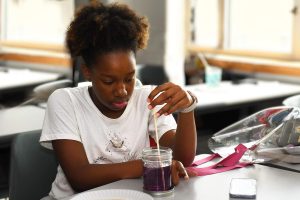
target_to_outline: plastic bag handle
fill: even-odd
[[[197,166],[212,160],[216,158],[221,157],[220,155],[216,153],[204,158],[194,162],[188,169],[194,172],[199,176],[207,175],[228,171],[237,168],[245,167],[246,166],[251,164],[253,163],[243,163],[239,162],[242,157],[244,153],[249,149],[242,144],[240,144],[236,147],[235,148],[235,152],[226,157],[220,161],[212,165],[207,167],[199,168]]]

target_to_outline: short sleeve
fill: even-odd
[[[162,135],[170,130],[176,130],[177,126],[177,124],[172,114],[166,116],[165,115],[161,115],[161,116],[157,118],[157,127],[158,139],[160,139]],[[157,144],[156,137],[154,121],[154,118],[152,114],[153,113],[150,113],[149,122],[149,134],[156,142]]]
[[[47,148],[52,149],[52,140],[65,139],[81,141],[79,133],[78,125],[76,119],[74,107],[71,100],[70,95],[66,89],[58,89],[50,95],[49,99],[48,99],[46,111],[44,120],[42,133],[40,139],[41,145]]]

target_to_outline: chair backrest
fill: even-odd
[[[0,143],[0,199],[9,197],[8,196],[8,187],[9,189],[8,178],[9,166],[10,148],[5,146],[7,145],[5,144],[1,145],[1,141]]]
[[[168,81],[169,79],[163,67],[164,66],[155,66],[147,65],[143,65],[139,67],[137,71],[137,78],[141,81],[143,85],[159,85],[164,83]]]
[[[9,200],[38,200],[45,196],[49,194],[51,187],[56,175],[58,163],[55,157],[54,152],[43,147],[39,144],[39,140],[41,131],[33,131],[31,132],[23,133],[16,135],[12,144],[11,151],[10,171],[9,184]]]

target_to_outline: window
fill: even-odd
[[[195,43],[200,45],[202,46],[206,46],[217,47],[218,45],[218,34],[219,30],[218,23],[219,25],[218,12],[218,0],[199,0],[195,1],[195,6],[196,10],[194,10],[194,17],[195,15],[194,22],[194,26],[195,28],[193,38],[194,36]]]
[[[228,43],[227,45],[229,49],[236,49],[260,51],[270,51],[286,53],[291,53],[292,47],[293,15],[291,11],[294,5],[294,0],[276,0],[278,1],[270,0],[231,0],[229,3],[229,15],[228,19],[230,26],[228,32]]]
[[[190,49],[207,50],[207,51],[218,52],[241,55],[252,55],[262,57],[284,58],[287,59],[300,60],[300,19],[298,6],[300,5],[300,0],[211,0],[190,0],[192,14],[191,17],[191,26]]]
[[[65,33],[68,25],[73,17],[74,9],[74,0],[63,0],[59,1],[55,0],[29,0],[31,1],[23,0],[1,0],[1,7],[0,5],[1,12],[0,16],[1,22],[1,42],[5,44],[10,41],[19,42],[52,44],[64,46]]]

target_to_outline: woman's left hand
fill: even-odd
[[[152,109],[156,106],[165,104],[161,109],[157,111],[158,115],[168,115],[175,112],[175,111],[184,109],[188,107],[193,103],[193,99],[188,92],[183,89],[179,86],[173,83],[169,82],[163,84],[158,86],[149,94],[148,99],[149,106],[147,108]]]
[[[182,177],[186,180],[190,179],[188,178],[190,177],[194,177],[198,175],[196,173],[185,168],[184,168],[183,164],[180,161],[174,160],[172,162],[171,177],[172,175],[172,182],[174,186],[178,185],[181,177]]]

